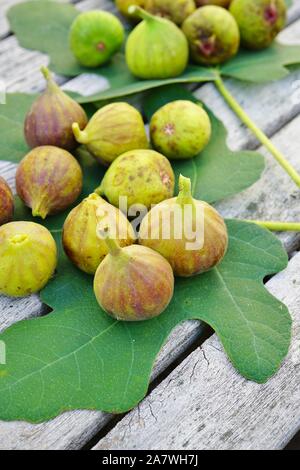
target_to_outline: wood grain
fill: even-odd
[[[293,340],[289,355],[279,372],[267,384],[261,385],[246,381],[235,370],[228,361],[216,336],[212,337],[196,350],[175,370],[141,403],[139,407],[130,413],[96,446],[95,450],[129,449],[158,450],[168,449],[173,450],[188,450],[203,449],[208,450],[283,449],[300,427],[300,395],[299,391],[300,371],[300,253],[290,261],[287,270],[274,277],[266,286],[271,293],[287,304],[294,319],[293,330]]]

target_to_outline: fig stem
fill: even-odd
[[[271,231],[275,231],[282,232],[287,231],[296,232],[300,232],[300,223],[288,222],[267,221],[249,220],[245,220],[245,222],[248,222],[253,223],[267,229]]]
[[[265,134],[252,120],[231,94],[224,84],[224,82],[220,76],[214,81],[217,88],[225,100],[241,120],[254,134],[257,138],[269,151],[274,157],[277,161],[299,187],[300,187],[300,175],[290,163],[286,159],[283,154],[279,151],[271,141]]]
[[[191,182],[190,178],[187,178],[180,174],[179,181],[179,193],[177,199],[177,203],[183,206],[189,204],[193,203],[192,191],[191,188]]]
[[[106,243],[109,250],[109,252],[112,256],[116,256],[120,254],[122,250],[118,242],[114,239],[109,236],[109,234],[108,229],[104,229],[99,232],[100,234],[104,239]]]
[[[142,19],[147,21],[150,20],[156,20],[159,18],[151,14],[142,8],[138,6],[133,5],[128,8],[128,13],[131,15],[136,15]]]
[[[78,123],[73,123],[72,126],[73,133],[78,143],[85,144],[89,142],[88,134],[86,131],[82,131],[79,126]]]
[[[54,79],[52,74],[48,68],[44,66],[42,66],[40,70],[44,77],[47,83],[48,88],[51,90],[57,90],[57,88],[59,88]]]

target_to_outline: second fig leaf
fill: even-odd
[[[247,378],[262,383],[275,373],[288,351],[291,334],[291,319],[287,308],[273,297],[264,287],[262,281],[265,276],[286,268],[287,256],[280,243],[271,233],[252,224],[229,220],[228,225],[230,239],[229,250],[222,264],[208,273],[189,279],[177,279],[174,298],[167,310],[158,318],[146,322],[126,323],[113,320],[100,309],[94,297],[91,277],[77,270],[61,252],[57,276],[44,290],[41,295],[42,300],[53,309],[52,313],[42,318],[20,322],[5,331],[0,338],[6,344],[7,364],[0,366],[0,420],[25,420],[37,423],[53,418],[63,411],[75,409],[93,409],[117,413],[125,412],[136,405],[146,394],[152,367],[156,357],[173,328],[184,320],[197,319],[205,321],[215,329],[230,359],[239,372]],[[60,233],[55,232],[55,236],[59,243]]]

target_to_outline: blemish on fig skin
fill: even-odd
[[[271,25],[275,24],[278,19],[278,11],[275,5],[273,4],[269,6],[265,9],[265,11],[264,16],[266,21]]]

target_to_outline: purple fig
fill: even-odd
[[[55,214],[63,211],[74,203],[82,191],[82,170],[76,159],[68,151],[52,146],[42,146],[34,149],[22,160],[17,170],[16,179],[17,192],[19,196],[27,206],[31,208],[33,216],[38,216],[44,219],[49,215]]]
[[[13,195],[8,185],[5,180],[1,177],[0,178],[0,226],[12,220],[14,211],[14,206]]]
[[[87,125],[88,120],[84,109],[75,101],[65,94],[55,82],[51,74],[47,68],[42,67],[41,70],[47,82],[47,87],[45,92],[35,101],[26,117],[24,131],[25,137],[29,147],[33,148],[44,145],[53,145],[70,151],[74,149],[79,145],[73,135],[72,126],[73,122],[77,122],[82,129]]]

